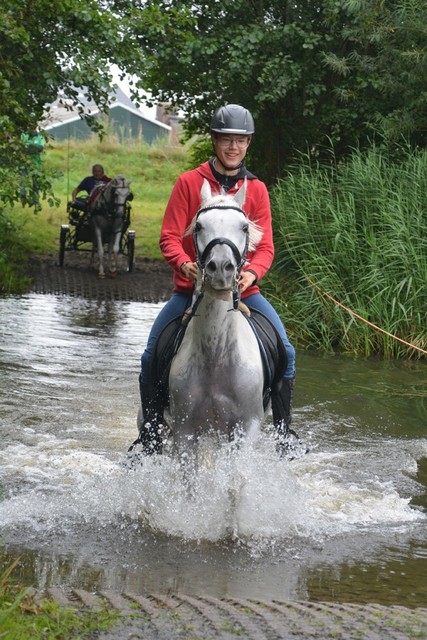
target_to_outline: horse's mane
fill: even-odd
[[[238,206],[233,196],[227,194],[222,192],[212,197],[211,199],[204,201],[202,207],[214,208],[217,206],[227,206],[234,207]],[[248,251],[254,251],[256,247],[262,238],[263,232],[260,226],[255,222],[247,218],[247,220],[249,227],[249,238]],[[185,231],[184,236],[192,235],[199,213],[197,211],[191,223]],[[241,212],[245,213],[243,208]],[[203,213],[200,214],[202,217]]]

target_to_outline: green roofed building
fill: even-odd
[[[83,92],[79,97],[85,105],[85,112],[103,121],[107,130],[117,136],[121,142],[131,139],[140,139],[148,144],[152,144],[161,139],[169,140],[176,137],[172,127],[142,112],[120,88],[112,92],[110,109],[108,115],[101,113],[94,104],[84,99]],[[48,109],[45,119],[39,126],[56,140],[61,141],[68,139],[81,140],[90,138],[92,131],[84,120],[66,99],[60,97]]]

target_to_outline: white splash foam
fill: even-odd
[[[58,451],[53,440],[48,451],[44,440],[42,448],[16,446],[13,452],[15,470],[27,478],[19,493],[10,495],[0,503],[0,522],[2,526],[16,528],[24,525],[38,531],[72,530],[81,523],[96,522],[97,526],[112,526],[145,528],[189,540],[206,540],[214,542],[226,539],[233,539],[249,544],[271,541],[307,539],[325,539],[366,528],[375,529],[403,526],[426,519],[425,515],[410,507],[408,499],[401,497],[391,483],[361,476],[346,480],[343,471],[350,461],[350,454],[313,453],[293,461],[283,460],[272,454],[275,446],[265,437],[256,448],[248,447],[232,454],[225,448],[201,464],[197,474],[184,476],[178,462],[166,456],[145,459],[141,466],[133,470],[125,469],[120,460],[113,462],[104,457],[76,449]]]

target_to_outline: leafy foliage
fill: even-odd
[[[187,135],[206,133],[213,109],[226,102],[238,102],[249,108],[256,118],[257,134],[251,149],[251,166],[264,179],[272,183],[297,153],[307,151],[324,158],[331,141],[338,157],[348,154],[351,147],[366,147],[377,133],[392,139],[404,135],[416,144],[425,146],[427,106],[427,6],[424,0],[327,0],[320,2],[277,0],[130,0],[94,1],[60,0],[3,0],[0,33],[0,163],[19,168],[25,161],[25,151],[19,143],[20,135],[33,129],[41,117],[45,105],[54,101],[59,91],[81,111],[79,92],[83,86],[102,111],[108,110],[108,92],[111,86],[111,63],[140,79],[132,86],[136,96],[141,91],[151,92],[153,102],[168,102],[185,110]],[[99,126],[87,115],[94,129]]]
[[[309,150],[322,158],[331,141],[338,156],[346,155],[353,146],[367,146],[377,131],[394,137],[403,131],[419,144],[424,144],[425,127],[427,58],[426,53],[427,5],[421,0],[393,0],[386,3],[381,0],[326,0],[322,2],[271,0],[206,0],[202,1],[136,0],[132,4],[133,22],[146,61],[140,72],[145,85],[150,87],[156,100],[167,101],[184,109],[188,118],[186,124],[188,135],[206,133],[213,109],[226,102],[241,103],[251,110],[256,118],[257,134],[251,149],[253,165],[260,176],[269,181],[282,174],[285,166],[299,152]]]
[[[111,63],[132,72],[141,67],[141,51],[130,35],[130,29],[126,19],[112,4],[87,0],[7,0],[1,0],[0,47],[0,204],[9,205],[19,200],[23,173],[28,175],[30,185],[34,172],[20,136],[35,130],[43,115],[45,105],[54,102],[61,91],[68,106],[74,106],[83,114],[79,92],[85,86],[86,97],[95,101],[102,111],[108,110],[108,96],[112,81]],[[49,193],[52,177],[42,171],[37,176],[42,193]],[[90,124],[96,129],[97,124],[89,115]]]

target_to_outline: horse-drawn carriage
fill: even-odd
[[[97,250],[99,261],[99,276],[104,277],[103,257],[104,253],[104,245],[109,245],[109,256],[114,258],[115,263],[113,268],[110,263],[110,270],[113,274],[117,268],[117,254],[127,257],[128,272],[132,271],[134,260],[135,238],[135,231],[129,229],[131,217],[131,208],[130,201],[132,197],[129,187],[130,182],[121,176],[117,176],[97,193],[86,198],[78,198],[67,204],[68,224],[61,224],[59,250],[59,265],[63,267],[66,251],[85,251],[94,254]]]

